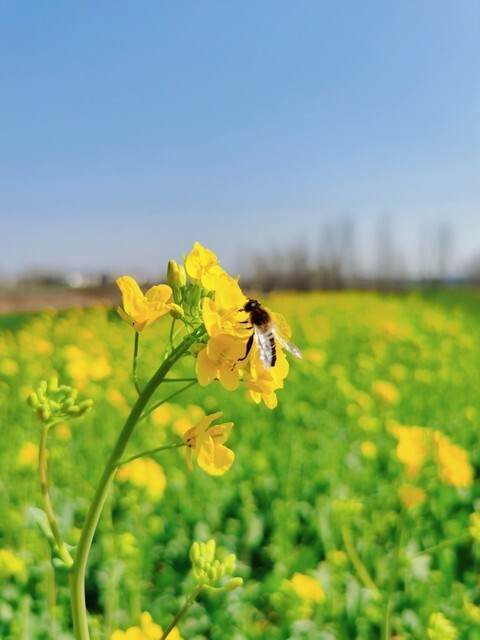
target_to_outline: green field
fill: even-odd
[[[188,555],[191,541],[215,538],[218,545],[238,555],[236,574],[244,578],[244,586],[230,593],[205,592],[178,625],[184,640],[304,639],[313,640],[395,638],[480,639],[480,515],[479,473],[480,465],[480,296],[470,292],[391,294],[347,293],[281,294],[268,299],[268,306],[288,318],[294,339],[305,355],[303,361],[290,359],[290,371],[274,409],[252,403],[243,386],[231,393],[214,383],[204,388],[196,385],[137,425],[127,455],[181,440],[181,434],[204,414],[223,411],[222,420],[236,423],[227,444],[235,453],[235,463],[225,475],[213,478],[197,467],[192,474],[187,468],[184,449],[161,452],[144,476],[120,473],[106,506],[88,563],[87,600],[92,622],[92,638],[107,639],[117,630],[138,624],[140,613],[147,611],[165,628],[192,587]],[[111,309],[100,308],[0,317],[0,468],[0,637],[9,640],[71,639],[68,576],[59,568],[53,581],[52,548],[37,524],[41,498],[36,468],[41,425],[25,400],[38,383],[52,375],[79,389],[79,398],[93,398],[95,408],[79,420],[57,425],[48,436],[52,499],[65,540],[74,546],[107,455],[136,397],[131,378],[132,332]],[[170,323],[163,319],[141,336],[139,378],[145,382],[161,361]],[[193,358],[184,358],[176,374],[188,376],[194,371]],[[315,579],[318,589],[300,589],[297,573]],[[173,391],[175,383],[162,386],[157,399]],[[400,427],[425,427],[408,432]]]

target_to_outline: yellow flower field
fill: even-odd
[[[480,596],[479,474],[480,464],[480,297],[470,292],[413,293],[393,295],[366,293],[288,293],[259,298],[274,312],[288,319],[294,341],[303,352],[303,361],[280,352],[279,366],[266,373],[255,353],[238,368],[242,336],[227,310],[244,306],[234,283],[223,281],[212,296],[204,299],[202,312],[209,340],[196,352],[182,358],[174,375],[183,380],[196,379],[180,397],[173,397],[139,422],[123,458],[132,459],[120,468],[102,514],[88,566],[86,595],[93,639],[158,638],[195,586],[188,559],[192,541],[215,539],[217,547],[237,555],[236,575],[245,581],[236,591],[205,589],[169,637],[188,640],[293,639],[318,640],[448,638],[478,640]],[[26,399],[53,376],[78,391],[78,400],[62,399],[63,413],[50,431],[46,463],[51,479],[50,496],[67,554],[74,555],[84,518],[108,455],[137,396],[132,373],[133,328],[141,332],[136,378],[140,389],[163,361],[176,303],[169,303],[166,289],[142,294],[129,280],[121,284],[131,297],[120,318],[115,310],[102,307],[0,317],[1,494],[0,499],[0,637],[7,639],[72,639],[68,576],[46,526],[38,473],[38,455],[42,429]],[[186,264],[187,277],[217,288],[219,268],[213,257],[196,250]],[[77,420],[70,420],[67,414],[90,398],[94,406]],[[175,393],[181,382],[164,384],[155,402]],[[148,457],[134,458],[142,451],[153,451]]]

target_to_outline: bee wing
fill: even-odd
[[[301,352],[285,335],[280,329],[276,323],[272,321],[272,325],[271,329],[273,334],[275,338],[282,347],[296,357],[302,359],[303,357]]]
[[[266,332],[261,330],[258,326],[254,325],[254,329],[255,341],[257,345],[261,362],[265,370],[268,371],[270,370],[271,364],[273,357],[273,348],[271,342],[271,332],[269,331]]]

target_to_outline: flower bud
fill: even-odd
[[[82,415],[86,413],[88,411],[93,407],[93,400],[89,399],[82,401],[78,406],[79,408],[79,414]]]
[[[56,392],[58,389],[58,379],[56,376],[52,376],[48,382],[48,390],[52,392]]]
[[[175,319],[181,319],[184,315],[184,311],[182,307],[174,303],[172,303],[169,313]]]
[[[186,285],[186,276],[184,267],[177,264],[175,260],[170,260],[168,264],[167,273],[167,283],[173,290],[178,289]]]
[[[51,415],[51,414],[50,410],[46,404],[44,404],[39,406],[37,410],[37,414],[39,418],[43,423],[47,423]]]
[[[191,546],[190,550],[190,554],[189,554],[192,564],[196,564],[196,563],[200,558],[200,546],[198,542],[194,541]]]
[[[35,409],[37,408],[39,403],[38,400],[37,394],[34,392],[33,392],[28,396],[27,401],[28,405],[33,408]]]
[[[232,591],[238,588],[243,585],[243,579],[239,577],[235,577],[231,579],[223,586],[224,590],[231,591]]]

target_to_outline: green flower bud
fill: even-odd
[[[37,414],[39,418],[43,423],[47,423],[50,418],[51,414],[50,410],[47,405],[44,404],[39,406],[37,410]]]
[[[193,564],[195,564],[200,558],[200,546],[198,542],[194,541],[191,546],[189,556],[192,563]]]
[[[58,389],[58,379],[56,376],[52,376],[48,382],[48,390],[51,392],[56,392]]]
[[[207,562],[213,562],[214,560],[215,553],[216,547],[216,543],[214,539],[210,539],[205,545],[204,557]]]
[[[216,571],[215,567],[211,566],[209,566],[207,570],[207,575],[210,582],[212,582],[218,579],[217,571]]]
[[[185,315],[184,311],[182,307],[174,303],[173,303],[171,308],[169,312],[172,317],[176,319],[180,319]]]
[[[228,591],[232,591],[242,586],[243,584],[243,579],[239,577],[235,577],[231,579],[223,586],[224,590]]]
[[[38,408],[39,403],[37,393],[33,392],[27,397],[27,402],[29,406],[35,409]]]
[[[61,407],[62,411],[66,413],[74,406],[74,402],[73,398],[67,398]]]
[[[82,401],[78,406],[79,408],[79,415],[83,415],[93,407],[93,400],[89,399]]]
[[[225,572],[229,574],[233,573],[236,563],[236,558],[235,554],[229,554],[223,561],[223,565],[225,568]]]
[[[35,409],[38,417],[43,423],[54,422],[67,416],[74,418],[82,415],[88,411],[93,405],[93,401],[89,399],[82,402],[78,405],[74,405],[77,395],[77,390],[69,386],[63,385],[59,386],[57,377],[53,377],[47,382],[42,380],[37,391],[29,395],[27,401],[30,406]]]

